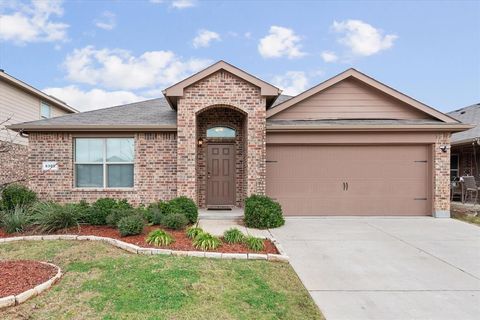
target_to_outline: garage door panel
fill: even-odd
[[[430,166],[428,146],[359,146],[290,146],[268,145],[267,150],[267,194],[280,202],[286,215],[430,215],[429,176]],[[348,182],[348,190],[345,190],[344,182]]]

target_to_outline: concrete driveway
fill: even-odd
[[[287,219],[286,226],[271,231],[284,247],[296,272],[328,320],[343,319],[353,320],[366,319],[405,319],[480,319],[480,227],[450,219],[438,219],[426,217],[401,218],[295,218]]]

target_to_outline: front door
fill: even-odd
[[[207,207],[224,206],[233,206],[235,202],[235,148],[234,144],[208,144],[207,149],[208,150],[207,157]]]

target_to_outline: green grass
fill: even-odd
[[[91,242],[59,241],[44,241],[40,242],[20,242],[0,245],[0,259],[33,259],[52,262],[60,266],[65,273],[61,280],[51,289],[19,306],[0,311],[0,319],[203,319],[324,319],[289,264],[264,261],[219,260],[188,257],[158,256],[143,256],[130,254],[106,244]]]
[[[466,222],[480,226],[480,216],[475,216],[463,213],[453,213],[452,216],[453,218]]]

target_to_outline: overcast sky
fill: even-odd
[[[286,94],[295,95],[351,67],[355,68],[441,111],[448,111],[480,102],[480,1],[413,1],[407,2],[317,1],[227,1],[160,0],[142,1],[22,1],[0,0],[0,66],[10,74],[65,101],[83,111],[163,96],[161,90],[218,60],[225,60],[283,89]]]

